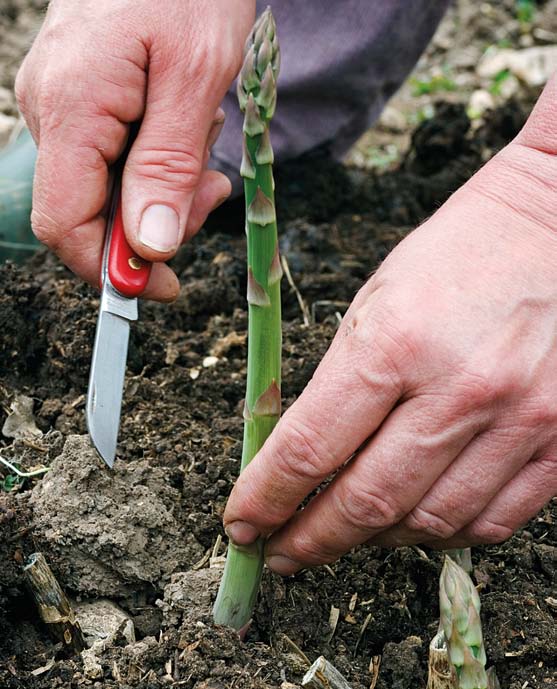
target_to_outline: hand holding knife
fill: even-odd
[[[131,248],[125,236],[122,216],[121,197],[122,176],[126,155],[124,155],[116,167],[106,231],[101,271],[101,300],[92,357],[86,409],[87,426],[92,442],[107,466],[112,467],[115,459],[129,338],[130,323],[138,318],[137,299],[147,286],[152,264],[139,257]]]

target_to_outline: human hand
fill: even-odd
[[[222,127],[223,113],[218,107],[240,66],[244,40],[253,23],[255,0],[209,0],[205,2],[164,0],[52,0],[40,32],[15,81],[18,103],[38,147],[33,200],[32,225],[37,238],[53,249],[70,269],[92,284],[98,285],[105,224],[104,214],[109,178],[108,168],[124,150],[130,123],[143,118],[141,128],[128,157],[123,177],[123,213],[127,239],[139,255],[155,263],[144,297],[171,301],[178,293],[178,282],[172,270],[162,262],[172,257],[180,245],[200,228],[209,212],[230,194],[230,183],[223,174],[205,169],[210,149]]]
[[[331,346],[305,391],[286,413],[263,448],[239,478],[224,513],[226,533],[240,546],[272,533],[266,547],[267,564],[280,574],[291,574],[302,567],[330,562],[362,542],[390,546],[424,543],[437,548],[452,548],[505,540],[557,493],[557,226],[557,135],[556,118],[557,88],[555,80],[547,88],[523,132],[449,200],[433,217],[398,245],[357,296],[346,315]],[[302,511],[295,511],[308,494],[338,469],[336,476]]]

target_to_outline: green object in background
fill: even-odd
[[[527,25],[533,22],[536,10],[536,4],[534,0],[516,0],[516,15],[517,19],[521,25]]]
[[[33,176],[37,152],[35,145],[28,130],[24,129],[18,137],[10,145],[0,152],[0,262],[9,259],[15,261],[22,261],[33,253],[40,245],[31,231],[30,218],[32,199]]]

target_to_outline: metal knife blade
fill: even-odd
[[[113,466],[116,453],[129,338],[130,323],[138,318],[138,297],[146,287],[150,274],[151,264],[145,261],[132,250],[125,237],[121,204],[121,178],[125,154],[116,169],[110,204],[101,269],[102,292],[92,357],[86,408],[86,419],[90,438],[102,458],[109,467]]]
[[[114,465],[120,421],[120,414],[123,392],[129,338],[130,322],[138,318],[137,300],[125,298],[118,294],[110,284],[104,284],[94,344],[86,408],[86,414],[88,430],[93,443],[102,458],[110,468]]]

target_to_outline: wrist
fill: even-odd
[[[557,234],[557,76],[553,76],[548,83],[523,128],[512,142],[503,149],[470,180],[469,185],[484,195],[505,206],[517,216],[526,226],[547,232],[553,237]]]
[[[557,241],[557,157],[548,151],[526,145],[517,139],[503,149],[477,173],[471,179],[465,187],[491,200],[507,211],[509,218],[514,218],[513,226],[520,226],[526,235],[529,231],[546,233],[552,241]]]

